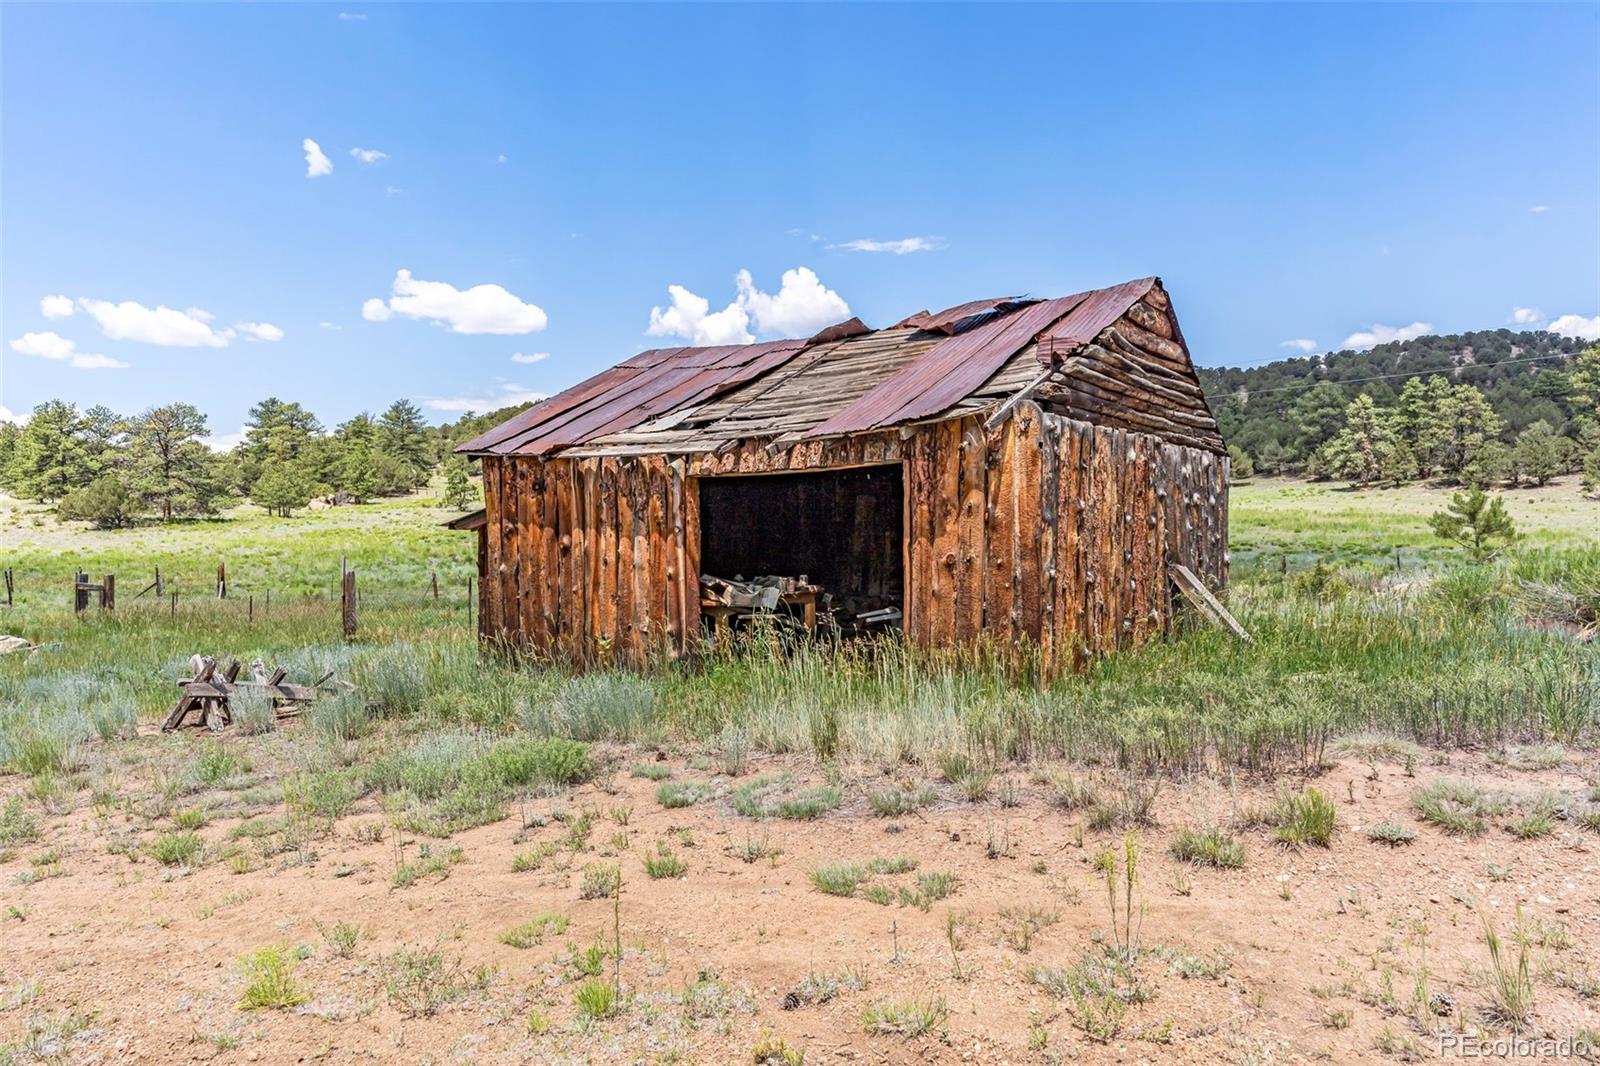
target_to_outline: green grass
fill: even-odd
[[[192,866],[196,864],[203,850],[203,842],[197,834],[190,830],[164,832],[157,836],[147,847],[148,854],[157,862],[167,866]]]
[[[1246,862],[1246,852],[1243,844],[1230,834],[1218,828],[1205,830],[1182,830],[1175,837],[1169,849],[1173,857],[1179,861],[1196,865],[1228,869],[1242,868]]]
[[[499,942],[515,948],[524,949],[542,944],[546,936],[564,934],[571,920],[565,915],[551,913],[543,914],[504,931],[498,936]]]
[[[618,1012],[619,1006],[615,988],[610,982],[597,978],[591,978],[578,987],[573,996],[579,1015],[586,1019],[598,1021],[610,1018]]]
[[[848,897],[854,895],[857,888],[871,876],[871,872],[866,865],[859,863],[845,862],[822,865],[812,870],[809,877],[814,887],[819,891],[829,895]]]
[[[663,879],[682,878],[687,872],[688,864],[662,841],[655,852],[644,857],[643,863],[649,877],[653,879]]]
[[[1452,835],[1475,836],[1484,833],[1489,818],[1504,813],[1510,805],[1506,797],[1493,793],[1474,783],[1463,779],[1442,778],[1432,781],[1415,792],[1412,798],[1412,808],[1420,819],[1439,828]]]
[[[301,1005],[309,999],[308,995],[293,979],[294,957],[282,947],[271,946],[259,949],[243,957],[241,963],[245,984],[239,1004],[240,1009],[247,1011],[265,1009],[283,1010]]]
[[[950,1014],[943,997],[923,1000],[887,1001],[869,1005],[862,1011],[862,1022],[866,1033],[874,1035],[898,1035],[913,1039],[944,1027]]]
[[[657,799],[662,807],[672,809],[688,807],[712,796],[712,790],[706,783],[692,781],[662,781],[657,790]]]
[[[1369,827],[1367,834],[1369,841],[1393,847],[1405,846],[1414,842],[1417,834],[1412,828],[1399,823],[1391,821]]]
[[[1337,818],[1335,804],[1326,794],[1315,788],[1310,788],[1302,793],[1285,795],[1279,798],[1272,819],[1274,823],[1274,837],[1280,844],[1291,845],[1309,844],[1325,848],[1330,846]]]

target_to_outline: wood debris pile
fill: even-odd
[[[259,692],[269,698],[278,719],[294,717],[326,687],[348,689],[353,687],[347,682],[334,679],[332,670],[309,685],[286,682],[287,670],[280,666],[270,671],[260,658],[251,663],[249,680],[238,680],[243,666],[236,658],[219,671],[217,658],[196,654],[190,659],[191,677],[177,681],[182,694],[162,724],[161,732],[170,732],[186,727],[203,727],[213,732],[220,732],[234,721],[228,702],[234,694],[247,691]]]

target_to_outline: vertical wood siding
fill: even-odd
[[[1024,401],[1000,427],[986,433],[979,415],[916,427],[799,444],[769,451],[765,442],[750,442],[716,455],[579,458],[484,457],[486,527],[480,632],[487,639],[581,662],[632,662],[693,651],[699,637],[699,477],[824,469],[900,461],[905,482],[905,627],[910,639],[930,645],[987,638],[1037,640],[1050,666],[1072,669],[1105,652],[1141,643],[1165,631],[1170,621],[1169,565],[1182,561],[1214,589],[1227,583],[1227,460],[1205,449],[1170,444],[1147,434],[1067,419]]]

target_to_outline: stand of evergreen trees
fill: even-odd
[[[1600,348],[1545,332],[1496,330],[1386,344],[1365,352],[1347,352],[1280,361],[1253,369],[1200,369],[1200,377],[1230,447],[1236,474],[1255,472],[1344,479],[1359,484],[1398,484],[1437,477],[1473,486],[1541,484],[1566,473],[1582,473],[1588,490],[1600,493]]]
[[[452,454],[454,446],[522,409],[515,408],[465,417],[444,426],[428,426],[416,404],[398,399],[377,417],[363,412],[327,432],[311,410],[270,396],[250,409],[243,442],[228,452],[207,447],[208,419],[193,405],[182,402],[156,407],[125,417],[99,405],[82,412],[68,402],[54,399],[36,406],[26,425],[0,424],[0,487],[19,497],[55,504],[60,518],[87,520],[107,529],[150,520],[168,521],[211,515],[242,497],[284,517],[317,498],[336,504],[408,493],[426,484],[436,468],[444,467],[447,504],[464,509],[476,495],[465,460]]]

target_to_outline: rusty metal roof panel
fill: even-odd
[[[1079,306],[1040,335],[1037,357],[1043,365],[1054,365],[1093,341],[1098,334],[1128,311],[1131,306],[1149,292],[1159,279],[1154,277],[1146,277],[1089,293]]]
[[[636,426],[676,407],[696,404],[743,384],[785,363],[806,346],[805,340],[785,340],[753,344],[652,350],[640,353],[621,364],[532,407],[502,425],[458,447],[458,452],[530,455],[543,454]]]
[[[1013,309],[1027,301],[1022,297],[1002,297],[970,301],[956,305],[937,312],[921,311],[898,322],[892,328],[903,328],[908,327],[953,335],[976,323],[972,321],[986,315]]]

